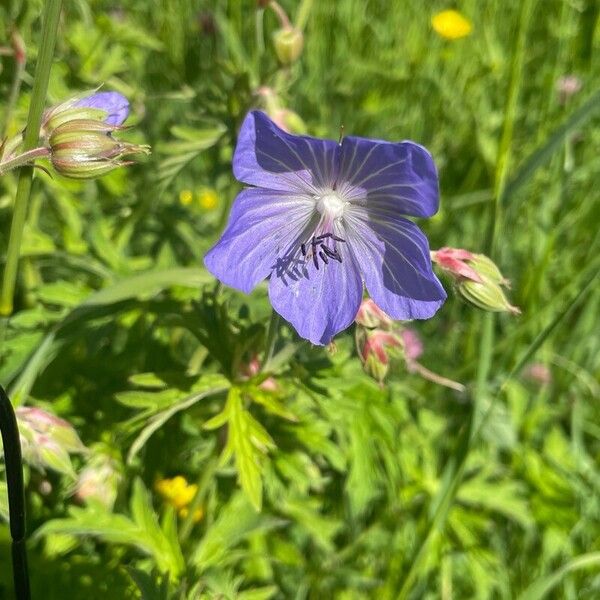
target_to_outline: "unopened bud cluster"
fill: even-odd
[[[103,92],[73,98],[50,109],[45,113],[42,126],[42,135],[50,151],[50,161],[57,172],[66,177],[77,179],[88,179],[103,175],[117,168],[132,163],[121,159],[134,154],[149,153],[149,147],[121,141],[114,137],[114,133],[123,129],[122,124],[129,114],[129,104],[126,98],[115,92]]]
[[[15,410],[20,434],[22,451],[24,460],[33,466],[42,470],[50,469],[69,476],[75,479],[75,472],[71,463],[70,455],[76,453],[85,453],[87,450],[70,423],[44,410],[34,407],[20,407]]]
[[[122,158],[129,155],[149,152],[147,147],[120,141],[112,136],[114,131],[122,129],[118,126],[112,126],[100,121],[89,119],[74,119],[65,122],[54,129],[49,138],[52,165],[62,175],[76,179],[85,179],[97,177],[124,165],[131,164],[131,161],[123,161]]]
[[[381,383],[388,373],[391,359],[397,358],[404,359],[407,365],[418,356],[419,352],[415,355],[414,347],[411,343],[411,338],[404,335],[406,329],[400,324],[395,322],[382,310],[376,304],[372,299],[365,299],[361,304],[355,320],[357,324],[356,333],[356,342],[359,355],[364,369],[368,374]]]
[[[490,312],[508,312],[514,314],[520,314],[520,309],[509,302],[502,288],[508,287],[510,282],[504,277],[494,262],[488,257],[482,254],[475,254],[463,249],[445,247],[431,253],[432,261],[454,280],[455,286],[460,295],[469,303],[483,310]]]

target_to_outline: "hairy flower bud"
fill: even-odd
[[[284,65],[289,65],[294,63],[300,56],[302,52],[304,43],[304,36],[300,30],[290,25],[276,31],[273,35],[273,42],[276,54],[280,62]]]
[[[483,310],[490,312],[509,312],[513,314],[520,314],[520,309],[509,302],[501,288],[500,285],[488,279],[484,278],[482,283],[466,280],[458,284],[457,288],[462,297],[470,303]]]
[[[454,279],[458,291],[463,298],[480,309],[492,312],[508,312],[519,315],[520,311],[516,306],[511,305],[500,286],[509,286],[510,282],[504,277],[495,263],[488,257],[482,254],[477,254],[461,249],[445,247],[431,253],[432,261],[440,267],[443,271]]]
[[[373,330],[361,330],[357,337],[357,342],[359,350],[359,355],[365,372],[381,383],[388,373],[390,360],[390,350],[394,348],[401,348],[402,342],[398,335],[392,332],[375,329]]]
[[[113,137],[112,133],[121,127],[92,119],[71,119],[54,128],[49,137],[49,143],[51,151],[50,159],[54,168],[61,174],[67,177],[78,179],[92,178],[104,174],[129,163],[119,159],[132,154],[149,152],[149,147],[123,142]]]
[[[44,410],[34,407],[20,407],[15,410],[18,421],[24,460],[41,469],[49,468],[74,478],[75,473],[72,467],[69,454],[87,451],[74,429],[68,422]]]
[[[362,301],[355,319],[356,323],[368,328],[389,328],[393,323],[393,321],[384,311],[380,309],[372,299],[367,298]]]

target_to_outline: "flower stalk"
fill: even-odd
[[[23,144],[23,153],[33,150],[38,143],[39,134],[54,50],[56,42],[59,19],[62,6],[62,0],[46,0],[43,17],[42,36],[36,68],[27,124]],[[20,250],[27,213],[33,175],[33,166],[26,166],[20,171],[15,201],[5,267],[0,295],[0,315],[8,316],[13,312],[14,292],[16,283]]]

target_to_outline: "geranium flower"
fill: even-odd
[[[97,108],[106,112],[107,116],[103,119],[106,124],[116,126],[120,126],[125,120],[129,113],[129,102],[124,96],[117,92],[97,92],[84,97],[76,101],[73,105],[75,107]]]
[[[280,129],[263,113],[254,111],[247,116],[242,126],[233,160],[233,171],[238,180],[254,187],[244,189],[235,200],[226,229],[221,238],[205,257],[205,265],[223,283],[248,293],[262,280],[269,277],[269,296],[274,309],[295,327],[300,335],[315,344],[327,344],[333,336],[350,325],[357,314],[363,295],[363,281],[376,304],[392,318],[401,320],[430,318],[439,308],[447,297],[432,269],[427,239],[415,224],[400,215],[428,217],[436,213],[439,205],[437,173],[431,156],[423,147],[412,142],[393,143],[347,136],[341,143],[288,134]]]

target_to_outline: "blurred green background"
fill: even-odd
[[[591,599],[600,597],[600,303],[599,270],[600,84],[598,5],[595,0],[525,0],[280,2],[305,39],[301,54],[289,65],[281,65],[271,38],[281,25],[267,2],[178,0],[131,1],[65,0],[46,104],[50,105],[99,86],[126,94],[132,107],[126,139],[152,145],[152,156],[95,181],[75,182],[37,170],[29,209],[14,315],[0,321],[0,380],[16,403],[41,407],[70,422],[90,451],[54,465],[26,467],[33,598],[329,598],[544,598]],[[230,163],[239,124],[250,107],[261,107],[296,131],[336,139],[343,123],[346,134],[392,140],[413,139],[431,150],[441,175],[441,211],[421,224],[433,247],[455,246],[492,255],[512,284],[510,298],[523,314],[490,318],[452,295],[434,320],[411,324],[424,341],[423,365],[468,387],[463,395],[424,380],[397,361],[383,387],[363,373],[350,333],[339,335],[336,353],[301,342],[284,327],[273,372],[278,390],[268,394],[248,365],[263,346],[270,310],[263,287],[249,296],[218,287],[203,267],[202,256],[220,234],[239,186],[232,177]],[[40,32],[41,0],[5,0],[0,8],[0,122],[12,136],[25,126]],[[11,173],[0,180],[0,258],[5,256],[17,178]],[[16,67],[10,38],[16,30],[24,40],[27,58],[16,108],[7,114]],[[10,598],[9,533],[5,520],[0,526],[0,597]],[[100,502],[75,497],[84,472],[93,476]],[[6,516],[5,483],[0,472],[0,515]]]

